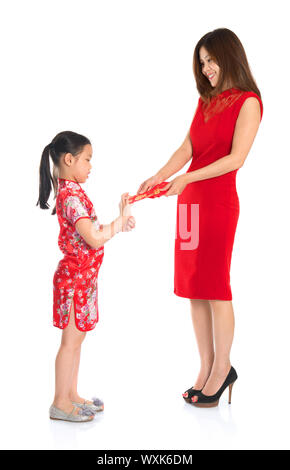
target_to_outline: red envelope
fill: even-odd
[[[146,198],[152,198],[159,197],[165,194],[168,191],[163,189],[170,182],[163,182],[156,185],[149,190],[143,193],[129,197],[128,201],[130,205],[137,201]]]

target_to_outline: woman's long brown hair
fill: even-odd
[[[209,102],[211,97],[215,96],[221,92],[224,84],[229,83],[231,87],[237,88],[244,91],[254,91],[261,99],[261,94],[254,79],[250,69],[245,51],[243,46],[237,35],[227,28],[218,28],[204,35],[198,42],[195,47],[193,59],[193,71],[197,85],[197,89],[203,101]],[[202,45],[207,50],[210,56],[220,68],[219,78],[217,84],[213,89],[207,77],[202,72],[199,54]]]

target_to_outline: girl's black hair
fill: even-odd
[[[84,146],[91,143],[87,137],[71,131],[63,131],[56,135],[48,145],[44,149],[41,158],[39,170],[39,198],[36,205],[40,205],[40,209],[49,209],[50,207],[47,202],[49,198],[53,184],[54,194],[54,199],[56,198],[57,186],[57,177],[59,169],[61,155],[65,153],[70,153],[74,156],[76,156],[82,151]],[[51,176],[49,156],[50,154],[53,164],[53,174]],[[53,216],[56,212],[56,205],[52,212]]]

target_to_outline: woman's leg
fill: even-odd
[[[53,405],[67,412],[71,412],[73,408],[70,398],[70,393],[72,384],[74,367],[75,361],[81,346],[81,344],[85,337],[86,333],[81,331],[76,328],[75,321],[74,302],[72,301],[69,323],[65,329],[63,329],[62,336],[61,345],[58,352],[55,363],[55,395]]]
[[[199,389],[203,388],[210,374],[214,359],[214,349],[213,336],[212,317],[211,306],[208,300],[200,299],[190,299],[191,307],[191,313],[193,325],[197,342],[200,358],[200,371],[193,388]]]
[[[223,383],[231,367],[230,358],[230,352],[233,340],[234,332],[234,315],[232,301],[213,300],[209,301],[212,307],[213,315],[214,334],[215,346],[215,354],[214,361],[210,376],[203,390],[204,395],[211,395],[216,393]]]

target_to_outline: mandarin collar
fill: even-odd
[[[80,184],[77,182],[69,179],[61,178],[58,177],[57,179],[59,183],[59,184],[64,185],[68,185],[72,187],[74,187],[81,188]]]

